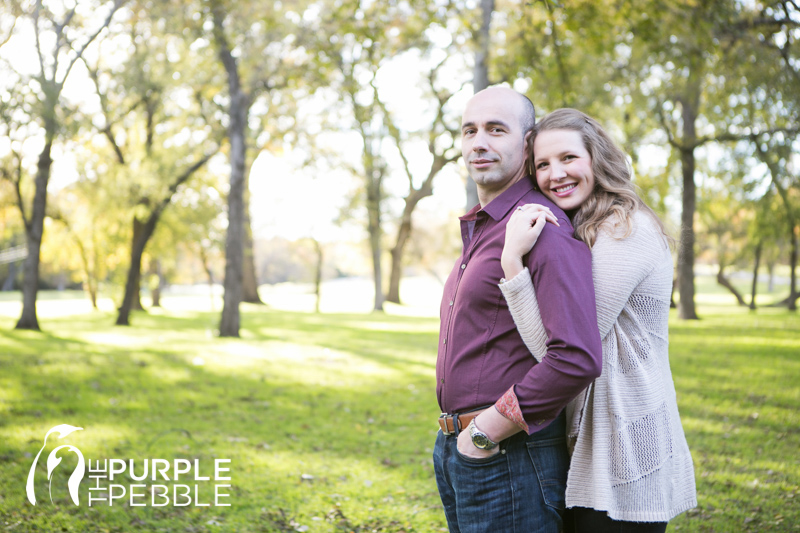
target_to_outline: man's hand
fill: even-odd
[[[501,263],[506,279],[511,279],[523,270],[522,257],[532,249],[544,228],[546,221],[559,226],[557,219],[548,207],[538,204],[528,204],[517,207],[507,223],[504,248],[501,257]]]
[[[486,459],[500,452],[500,447],[498,446],[491,450],[480,449],[473,444],[469,432],[465,429],[460,432],[457,438],[457,450],[464,456],[475,459]]]

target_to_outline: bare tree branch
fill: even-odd
[[[41,48],[41,40],[39,24],[39,15],[42,8],[42,0],[37,0],[37,1],[32,14],[35,37],[36,49],[39,62],[42,81],[47,80],[46,67],[43,54]]]
[[[87,64],[87,69],[91,78],[94,83],[100,102],[101,111],[104,118],[104,125],[100,130],[109,141],[115,153],[118,163],[125,165],[125,159],[121,149],[113,135],[112,128],[113,123],[109,115],[108,108],[108,99],[106,94],[100,89],[99,74],[99,67],[92,68]]]
[[[414,189],[413,184],[413,175],[410,169],[410,164],[403,148],[403,141],[401,133],[392,118],[384,102],[380,99],[377,86],[372,79],[369,83],[373,89],[373,97],[375,102],[382,112],[383,117],[383,121],[387,128],[390,135],[394,140],[403,163],[403,167],[409,182],[410,191]]]
[[[74,16],[77,8],[77,3],[70,11],[66,16],[63,22],[59,24],[53,20],[52,22],[55,28],[56,42],[54,56],[56,58],[62,45],[62,42],[66,43],[65,35],[64,34],[64,30],[70,22]]]
[[[64,76],[58,85],[62,86],[69,74],[72,68],[77,61],[81,59],[85,51],[88,47],[99,35],[99,34],[109,26],[112,19],[117,10],[127,1],[125,0],[115,0],[111,10],[103,23],[94,34],[91,35],[72,59],[64,72]],[[55,69],[53,75],[53,80],[55,83]]]
[[[14,20],[11,26],[11,28],[9,28],[8,35],[0,41],[0,48],[9,42],[13,35],[17,20],[17,17],[15,16]]]
[[[21,185],[23,169],[22,168],[22,159],[19,154],[15,150],[11,149],[11,153],[16,163],[16,167],[12,170],[4,165],[0,167],[0,177],[10,182],[14,188],[15,194],[15,200],[25,227],[28,230],[30,230],[30,221],[27,215],[21,191]]]
[[[667,122],[663,112],[663,103],[660,103],[657,107],[657,111],[659,122],[664,130],[666,132],[669,144],[678,149],[682,149],[685,147],[683,145],[677,142],[668,123]]]

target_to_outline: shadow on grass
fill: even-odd
[[[87,458],[199,458],[226,457],[234,460],[236,507],[203,512],[206,521],[227,521],[241,531],[279,531],[254,526],[259,522],[274,525],[288,512],[299,520],[313,514],[326,516],[335,508],[352,523],[394,524],[409,531],[408,516],[416,516],[434,530],[441,525],[427,451],[434,439],[436,411],[433,375],[436,342],[435,321],[348,315],[323,316],[268,311],[246,316],[241,339],[221,339],[207,336],[211,314],[198,313],[189,318],[138,314],[133,328],[109,327],[107,313],[50,320],[45,333],[2,331],[0,359],[3,414],[0,425],[0,467],[4,472],[0,515],[30,528],[47,530],[59,516],[79,530],[102,531],[69,506],[33,508],[26,504],[22,482],[46,429],[65,422],[86,428],[78,441]],[[189,522],[194,531],[209,530],[188,510],[137,509],[88,511],[94,521],[126,530],[140,530]],[[386,497],[394,497],[394,504],[376,513]],[[66,485],[66,471],[56,470],[58,484]],[[46,478],[45,465],[40,460],[37,478]],[[290,345],[290,355],[273,348]]]

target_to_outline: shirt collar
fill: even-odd
[[[526,176],[521,179],[504,191],[483,208],[478,204],[466,214],[459,219],[465,221],[475,220],[479,211],[483,211],[490,216],[496,221],[502,220],[508,213],[513,208],[518,204],[522,197],[534,189],[532,179]]]

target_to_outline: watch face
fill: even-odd
[[[473,443],[476,447],[481,448],[485,448],[490,445],[489,439],[484,435],[480,433],[477,433],[472,436]]]

